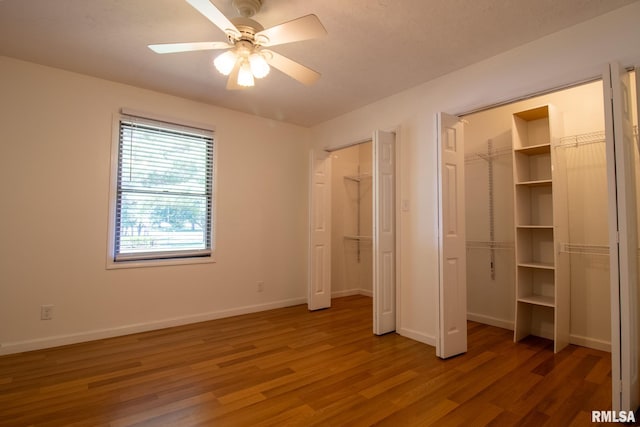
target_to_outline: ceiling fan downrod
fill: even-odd
[[[249,18],[259,12],[262,4],[262,0],[233,0],[232,4],[238,12],[240,16]]]

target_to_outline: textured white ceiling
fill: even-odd
[[[320,72],[323,76],[315,86],[307,87],[275,71],[247,91],[226,91],[226,79],[214,70],[211,60],[218,52],[204,51],[159,56],[148,49],[147,44],[195,41],[224,41],[225,35],[183,0],[0,0],[0,54],[176,95],[216,105],[305,126],[311,126],[465,66],[628,4],[638,0],[266,0],[261,11],[254,18],[266,28],[313,12],[319,17],[329,33],[326,38],[276,46],[274,50]],[[237,15],[229,0],[211,0],[229,18]]]

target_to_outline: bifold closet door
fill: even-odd
[[[331,158],[328,152],[311,150],[310,166],[311,170],[309,204],[310,210],[309,214],[310,232],[309,240],[308,281],[308,310],[315,310],[331,307]]]
[[[603,73],[605,105],[606,148],[609,202],[609,223],[611,267],[611,301],[612,323],[611,349],[612,359],[612,410],[635,411],[640,403],[640,387],[638,377],[638,345],[639,339],[638,316],[638,250],[636,184],[636,169],[637,145],[635,141],[633,126],[634,115],[632,97],[638,97],[637,91],[632,93],[629,73],[618,64],[614,62]]]
[[[373,137],[373,281],[373,334],[380,335],[396,330],[396,269],[395,198],[395,134],[390,132],[375,131]]]
[[[440,113],[437,118],[438,128],[438,157],[439,215],[439,246],[440,258],[438,336],[436,342],[436,355],[442,359],[467,352],[466,261],[465,210],[463,125],[458,117]]]

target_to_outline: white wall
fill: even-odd
[[[399,217],[400,251],[398,302],[399,306],[398,333],[433,344],[437,328],[436,304],[438,279],[436,158],[435,129],[435,114],[439,111],[459,113],[600,75],[607,61],[617,60],[626,65],[640,62],[640,45],[635,41],[640,40],[640,2],[631,5],[441,77],[334,119],[313,128],[314,146],[319,147],[334,147],[369,137],[374,129],[398,129],[399,160],[398,177],[400,184],[399,199],[408,201],[409,211],[402,211]]]
[[[309,130],[120,84],[0,57],[0,256],[0,353],[6,353],[280,306],[306,302],[307,223]],[[214,126],[217,149],[217,206],[216,229],[217,262],[213,264],[106,270],[107,234],[112,117],[123,107]],[[40,305],[54,304],[54,320],[40,321]],[[256,281],[264,281],[264,292],[258,293]]]

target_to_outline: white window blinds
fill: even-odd
[[[131,116],[122,116],[119,125],[119,139],[115,222],[114,261],[124,261],[211,256],[213,237],[213,190],[214,144],[212,131],[193,128]]]

